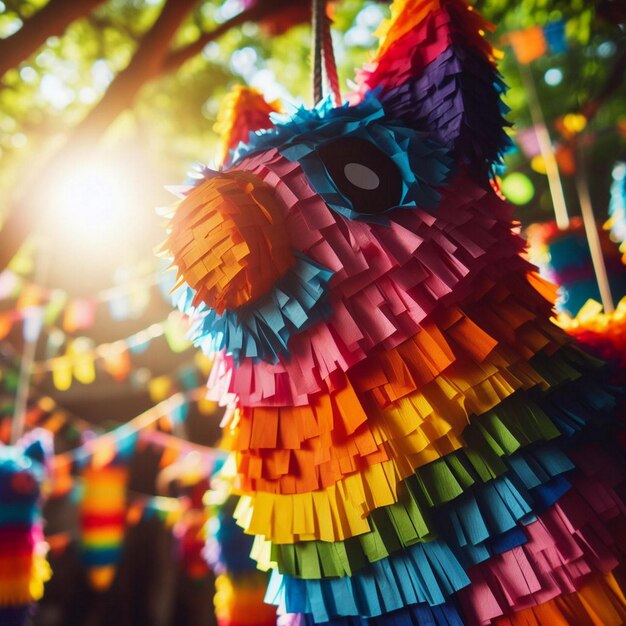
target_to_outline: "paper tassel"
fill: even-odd
[[[183,317],[180,313],[174,310],[168,317],[164,325],[164,336],[171,351],[175,353],[179,353],[184,351],[191,346],[191,342],[187,337],[189,323]]]
[[[63,330],[68,333],[73,333],[77,331],[84,330],[92,328],[95,321],[96,305],[95,301],[88,299],[77,299],[69,302],[68,306],[66,307],[63,322]]]
[[[183,569],[190,581],[198,581],[206,578],[210,571],[206,562],[202,555],[205,542],[204,528],[207,522],[208,516],[204,510],[196,508],[191,508],[182,514],[181,520],[176,523],[173,530],[178,542],[179,556]]]
[[[164,400],[172,394],[172,381],[170,377],[164,375],[159,377],[153,378],[149,381],[148,386],[151,401],[156,404]]]
[[[544,35],[548,45],[551,54],[557,54],[566,53],[569,48],[566,37],[565,26],[565,20],[556,20],[547,23],[544,27]]]
[[[446,603],[433,607],[424,604],[418,605],[413,605],[370,619],[363,617],[340,617],[321,623],[321,626],[422,626],[426,624],[434,626],[465,626],[457,608],[454,603]],[[279,619],[278,626],[312,626],[316,623],[310,615],[302,614],[290,614]]]
[[[44,446],[38,440],[25,448],[14,446],[0,447],[0,536],[0,623],[12,626],[25,626],[32,604],[43,596],[44,583],[50,578],[50,570],[46,558],[47,546],[43,536],[40,487],[45,473],[44,463],[45,459]]]
[[[0,314],[0,340],[5,339],[11,331],[13,324],[15,320],[15,316],[9,312],[4,314]]]
[[[105,467],[87,467],[82,471],[83,491],[80,506],[81,536],[82,560],[87,569],[89,582],[95,590],[101,592],[107,590],[113,582],[120,556],[125,532],[127,468],[110,464]]]
[[[231,152],[235,150],[240,143],[248,141],[250,133],[271,127],[270,114],[281,112],[281,105],[276,101],[268,103],[259,91],[249,87],[237,85],[222,101],[215,125],[214,130],[221,138],[221,150],[217,160],[221,166],[228,164]]]
[[[130,357],[127,347],[123,342],[115,342],[117,343],[100,346],[100,355],[102,359],[102,366],[104,370],[116,380],[120,382],[126,380],[130,373],[132,368]]]
[[[3,300],[8,298],[14,295],[18,292],[23,281],[15,272],[9,269],[4,269],[0,274],[0,299]]]

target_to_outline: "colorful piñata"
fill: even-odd
[[[540,268],[541,275],[559,287],[559,297],[556,304],[558,310],[575,317],[589,299],[599,300],[600,296],[589,246],[581,218],[573,218],[570,223],[570,227],[561,231],[554,221],[529,226],[525,232],[529,247],[528,253],[530,261]],[[614,297],[617,301],[626,295],[626,267],[621,260],[621,254],[617,244],[613,242],[605,230],[597,228],[610,286]]]
[[[209,486],[209,481],[207,477],[192,481],[180,486],[184,497],[180,498],[182,507],[181,518],[175,525],[173,531],[178,541],[178,549],[180,560],[183,570],[190,581],[201,581],[209,575],[210,570],[203,555],[205,543],[205,529],[209,514],[203,503],[203,497]]]
[[[260,566],[273,569],[266,599],[301,624],[404,626],[412,624],[591,625],[618,626],[626,622],[626,601],[614,573],[622,559],[626,534],[623,461],[612,437],[614,397],[604,383],[601,364],[572,345],[566,334],[549,321],[555,292],[521,255],[525,244],[513,230],[513,209],[492,191],[490,177],[508,143],[500,98],[504,88],[494,65],[494,52],[482,35],[490,28],[464,0],[395,0],[374,61],[361,72],[350,104],[334,109],[327,100],[312,110],[303,109],[237,148],[220,172],[205,170],[201,182],[186,191],[172,213],[166,244],[179,274],[178,306],[194,317],[197,343],[217,356],[209,382],[212,394],[228,407],[224,437],[233,454],[239,500],[234,515],[247,534],[257,535],[252,553]]]
[[[24,626],[35,602],[43,596],[44,583],[50,578],[50,570],[46,559],[47,545],[44,541],[41,512],[41,486],[45,473],[45,455],[43,445],[36,441],[24,449],[18,446],[0,447],[0,625],[5,626]]]
[[[126,526],[126,494],[128,475],[128,468],[124,465],[111,464],[101,467],[89,465],[82,470],[82,498],[80,503],[81,547],[82,560],[86,568],[89,582],[95,590],[105,592],[113,582],[121,555]]]
[[[216,592],[214,600],[218,626],[273,626],[276,622],[276,609],[263,602],[268,580],[268,574],[257,570],[255,562],[250,559],[249,555],[253,539],[245,535],[240,527],[236,525],[233,514],[237,499],[230,495],[221,506],[215,507],[214,514],[208,525],[211,530],[204,554],[216,573]]]

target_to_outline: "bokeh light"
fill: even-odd
[[[569,113],[563,117],[562,122],[564,128],[570,133],[575,134],[579,133],[586,128],[587,120],[585,116],[581,114]]]
[[[557,68],[551,68],[545,72],[544,77],[545,82],[550,86],[557,86],[562,82],[563,78],[563,74],[561,70]]]
[[[531,169],[536,172],[543,175],[547,174],[547,170],[544,158],[542,155],[538,154],[531,159]]]
[[[517,205],[523,205],[529,203],[535,195],[535,189],[533,184],[529,177],[519,172],[515,172],[508,175],[503,178],[501,188],[503,193],[510,202]]]

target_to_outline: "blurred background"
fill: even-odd
[[[218,450],[220,410],[201,395],[211,364],[185,340],[186,321],[174,311],[167,297],[175,279],[155,252],[164,236],[162,219],[154,209],[173,202],[167,186],[181,184],[195,163],[212,163],[220,139],[213,128],[222,98],[238,82],[258,88],[268,100],[281,99],[286,109],[310,102],[310,1],[302,0],[0,0],[0,397],[0,440],[8,445],[17,417],[27,430],[40,426],[55,433],[54,479],[45,512],[53,575],[33,623],[42,626],[104,625],[181,626],[213,623],[213,575],[200,556],[199,528],[206,522],[201,496],[207,485],[203,481],[222,460]],[[626,150],[626,7],[621,0],[477,0],[473,3],[496,27],[489,37],[504,54],[500,63],[515,146],[506,157],[507,169],[496,184],[515,205],[522,228],[555,220],[555,203],[575,218],[586,203],[600,227],[625,204]],[[390,9],[385,1],[339,0],[328,3],[342,90],[376,47],[375,31]],[[99,471],[123,519],[103,570],[88,554],[84,539],[94,470]],[[535,229],[534,261],[541,262],[560,231],[549,224]],[[570,312],[574,316],[589,295],[600,299],[592,274],[584,295],[569,294]],[[566,244],[567,263],[589,255],[583,238]],[[602,245],[622,268],[617,244],[605,234]],[[574,219],[572,233],[582,229]]]

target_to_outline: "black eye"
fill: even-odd
[[[402,197],[402,177],[398,168],[391,158],[369,141],[354,137],[347,137],[321,146],[317,151],[339,192],[351,202],[353,210],[359,213],[368,214],[380,213],[399,205]]]

